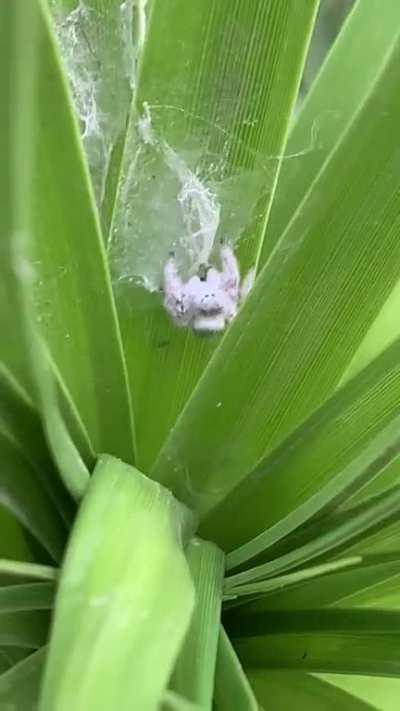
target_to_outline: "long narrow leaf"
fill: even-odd
[[[333,605],[348,607],[360,605],[364,602],[370,604],[375,601],[377,606],[385,607],[382,600],[398,589],[398,580],[400,572],[400,563],[399,558],[386,560],[372,556],[363,559],[361,564],[353,566],[340,566],[340,560],[323,565],[339,567],[330,574],[317,579],[303,574],[312,568],[282,577],[296,576],[299,582],[292,587],[280,588],[274,585],[275,580],[279,581],[279,577],[264,582],[271,585],[271,591],[265,590],[261,598],[241,608],[245,615],[247,611],[313,609],[319,606],[324,607]]]
[[[94,708],[99,711],[116,707],[122,711],[133,708],[155,709],[165,691],[175,660],[189,624],[194,602],[193,586],[183,550],[186,529],[194,524],[187,512],[173,500],[172,495],[130,467],[109,457],[102,457],[96,467],[73,531],[61,576],[40,711],[74,708],[78,711]]]
[[[294,700],[297,708],[309,711],[357,711],[376,711],[380,706],[373,706],[356,698],[349,693],[344,692],[321,679],[309,674],[292,672],[281,672],[257,669],[248,671],[250,681],[257,695],[259,702],[266,711],[271,707],[276,711],[285,711],[293,706]]]
[[[168,689],[163,696],[163,700],[161,706],[161,711],[200,711],[200,707],[190,702],[178,694]]]
[[[398,645],[399,613],[371,612],[348,610],[329,611],[313,611],[293,614],[281,613],[260,617],[252,628],[254,637],[250,633],[249,618],[246,619],[247,631],[241,638],[240,621],[237,621],[234,634],[236,647],[242,660],[246,666],[276,669],[290,669],[342,673],[350,673],[387,676],[399,676],[399,661],[396,649]],[[264,632],[268,625],[268,633]]]
[[[399,325],[397,316],[400,306],[400,286],[398,283],[389,296],[371,327],[368,331],[352,360],[342,379],[341,383],[345,382],[356,375],[360,370],[366,366],[399,335]]]
[[[38,414],[34,409],[30,401],[26,399],[23,393],[8,371],[0,365],[0,429],[15,441],[27,460],[32,464],[39,479],[66,523],[70,523],[73,516],[73,508],[72,503],[60,481],[59,475],[51,459],[45,440],[43,431]]]
[[[47,3],[35,0],[36,42],[37,74],[30,74],[29,57],[22,44],[17,55],[20,80],[19,111],[26,116],[16,130],[16,178],[15,191],[19,191],[18,220],[24,219],[26,223],[17,225],[29,233],[28,245],[22,245],[24,260],[31,260],[32,278],[26,278],[26,263],[24,285],[33,303],[38,328],[75,406],[79,411],[95,451],[106,451],[124,457],[128,462],[133,460],[133,434],[127,382],[118,327],[101,235],[74,119],[51,28]],[[35,89],[30,105],[25,92],[28,75]],[[19,160],[23,146],[29,151],[32,143],[32,162]],[[79,260],[73,257],[79,245]],[[61,160],[54,161],[56,152]]]
[[[4,646],[0,648],[0,674],[4,673],[21,661],[31,653],[31,651],[24,648],[18,647]]]
[[[51,500],[42,487],[36,476],[35,472],[12,441],[0,432],[0,500],[41,544],[48,551],[55,561],[60,560],[64,548],[66,537],[66,531],[59,516],[52,506]]]
[[[268,634],[277,635],[289,633],[294,634],[308,632],[337,634],[354,634],[358,635],[367,634],[371,636],[391,634],[397,637],[400,633],[399,621],[400,613],[396,611],[349,609],[324,609],[265,612],[256,612],[242,616],[240,609],[226,616],[226,626],[233,639],[261,636]]]
[[[17,3],[0,3],[0,82],[3,94],[0,112],[0,150],[2,157],[2,164],[0,172],[0,331],[0,359],[8,368],[27,391],[32,393],[33,385],[26,353],[23,324],[16,316],[20,309],[19,294],[14,288],[15,277],[9,239],[12,232],[15,228],[15,209],[12,183],[13,167],[13,155],[10,149],[13,141],[14,126],[11,107],[17,110],[15,92],[15,58],[16,54],[15,35]]]
[[[186,553],[190,571],[194,582],[196,594],[196,604],[192,619],[191,624],[180,652],[174,671],[172,687],[181,695],[205,711],[211,711],[214,687],[215,666],[216,662],[219,633],[224,569],[224,555],[214,544],[195,539],[188,546]]]
[[[53,606],[55,588],[53,583],[33,583],[29,584],[24,584],[9,586],[0,586],[0,614],[7,612],[15,612],[44,609],[51,609]]]
[[[400,511],[400,487],[396,486],[370,503],[360,507],[358,511],[346,517],[330,527],[326,526],[326,532],[322,531],[319,536],[313,538],[301,546],[283,555],[272,560],[231,576],[229,584],[234,585],[265,579],[273,575],[284,572],[304,563],[328,554],[337,549],[346,549],[346,555],[357,555],[349,544],[362,534],[365,538],[367,533],[377,527],[384,528],[394,515],[398,516]]]
[[[74,106],[80,125],[83,144],[90,173],[97,205],[101,215],[104,234],[108,235],[114,207],[133,91],[135,87],[140,41],[142,17],[146,3],[137,3],[133,0],[123,3],[118,0],[87,0],[83,3],[76,0],[50,0],[49,4],[52,12],[57,38],[70,84]]]
[[[194,273],[203,262],[217,262],[220,239],[237,245],[243,273],[256,262],[273,194],[287,132],[288,123],[297,92],[306,49],[318,0],[300,3],[295,0],[205,0],[192,4],[188,13],[186,0],[155,0],[147,5],[147,20],[144,11],[146,2],[139,5],[143,10],[143,48],[135,102],[130,121],[116,207],[110,233],[110,254],[127,361],[135,376],[132,384],[138,426],[139,466],[148,469],[220,339],[201,339],[186,329],[178,330],[164,311],[158,291],[163,283],[163,268],[172,249],[184,274]],[[155,400],[163,403],[155,420],[152,405]]]
[[[45,644],[47,638],[50,619],[49,613],[44,610],[35,610],[33,611],[26,611],[0,614],[0,645],[21,647],[34,650]]]
[[[9,508],[0,505],[0,560],[3,558],[15,559],[23,561],[28,561],[32,559],[32,552],[28,544],[26,534],[26,530],[14,515],[10,512]],[[1,578],[1,569],[0,571],[0,580]]]
[[[368,98],[338,146],[325,169],[263,270],[254,288],[165,444],[154,467],[154,476],[172,488],[179,497],[198,509],[203,516],[218,504],[267,452],[271,451],[333,392],[369,327],[398,280],[400,261],[399,191],[394,175],[400,162],[397,128],[400,112],[397,78],[400,44],[396,42]]]
[[[15,711],[28,711],[28,709],[36,708],[39,697],[39,689],[46,656],[46,648],[43,647],[29,656],[25,659],[17,664],[7,672],[0,676],[0,702],[5,709],[11,708]]]
[[[16,280],[18,274],[26,278],[29,271],[26,260],[20,253],[22,235],[26,229],[27,215],[27,196],[31,194],[27,183],[29,176],[29,168],[32,164],[32,143],[30,139],[32,127],[33,88],[35,79],[36,55],[35,48],[37,9],[35,2],[22,10],[19,2],[1,4],[1,28],[5,36],[0,45],[6,56],[1,63],[1,83],[7,93],[7,98],[3,101],[0,119],[2,140],[4,137],[3,163],[0,177],[4,202],[2,213],[2,238],[1,243],[2,257],[0,261],[1,277],[1,287],[6,289],[1,301],[1,320],[3,337],[0,342],[0,356],[4,372],[4,362],[8,372],[13,374],[22,387],[35,401],[36,395],[29,356],[22,296]],[[83,441],[80,425],[73,422],[75,414],[64,388],[62,400],[63,407],[73,425],[74,432],[79,434],[79,445]]]
[[[58,575],[58,569],[50,566],[42,565],[35,563],[24,562],[4,559],[0,559],[0,576],[6,576],[16,582],[32,580],[39,581],[53,581],[57,579]]]
[[[56,384],[50,365],[47,352],[36,331],[31,325],[30,318],[31,314],[28,307],[25,312],[29,342],[29,347],[31,366],[36,385],[40,409],[43,415],[44,423],[44,428],[50,448],[65,486],[70,496],[76,500],[80,499],[85,493],[89,480],[88,462],[83,459],[69,430],[58,401]],[[23,295],[28,299],[28,292]]]
[[[347,590],[347,595],[342,594],[341,598],[335,602],[335,607],[352,607],[373,609],[400,610],[400,597],[399,593],[400,587],[400,564],[398,563],[396,569],[393,564],[393,571],[391,575],[387,574],[384,580],[374,579],[370,579],[370,584],[361,590],[359,588],[351,593]]]
[[[223,627],[221,625],[219,640],[216,670],[215,689],[215,695],[214,700],[217,711],[258,711],[258,705],[242,667],[234,649]]]
[[[285,592],[293,586],[297,587],[307,581],[326,576],[330,577],[334,573],[345,568],[353,568],[362,562],[362,557],[353,557],[303,569],[286,575],[278,576],[268,580],[234,586],[228,577],[225,587],[227,599],[231,599],[240,598],[247,595],[262,595],[264,599],[265,594],[279,591],[280,595]]]
[[[344,388],[337,393],[287,439],[246,478],[203,524],[204,535],[216,540],[226,549],[239,548],[228,557],[228,566],[232,567],[265,549],[328,506],[332,508],[370,480],[376,479],[386,463],[384,453],[397,439],[398,426],[395,419],[400,413],[400,340]],[[236,521],[235,527],[228,526],[231,519]],[[258,533],[257,539],[250,541]]]
[[[315,179],[327,158],[373,85],[391,46],[399,34],[400,6],[396,0],[386,1],[384,14],[380,0],[357,0],[324,63],[292,126],[286,148],[286,158],[283,162],[269,222],[261,260],[264,263]]]
[[[358,698],[366,704],[371,704],[373,707],[382,711],[397,711],[400,688],[400,680],[397,679],[350,675],[318,675],[318,679],[329,684],[337,689],[340,689],[354,697]]]
[[[9,273],[12,278],[12,289],[17,298],[15,314],[19,323],[23,325],[24,349],[28,355],[29,369],[35,386],[35,393],[44,417],[45,428],[61,472],[71,493],[76,496],[82,493],[88,477],[88,471],[69,433],[59,405],[57,385],[44,348],[37,335],[32,321],[37,315],[34,307],[32,290],[33,272],[29,259],[31,252],[27,244],[32,236],[32,200],[34,192],[30,184],[33,168],[33,145],[32,136],[35,124],[36,70],[38,54],[35,50],[44,9],[40,0],[35,0],[29,6],[29,15],[19,1],[8,7],[5,21],[15,41],[13,48],[15,59],[15,73],[13,90],[10,97],[16,108],[16,117],[9,147],[13,169],[8,177],[12,199],[12,229],[6,236],[6,257],[9,263]]]

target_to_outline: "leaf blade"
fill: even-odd
[[[399,414],[400,380],[400,340],[348,384],[337,392],[274,451],[261,462],[203,523],[204,534],[218,541],[227,550],[238,547],[228,555],[227,567],[233,567],[261,552],[311,519],[357,498],[357,492],[375,490],[385,476],[387,480],[386,488],[390,487],[392,474],[386,475],[385,452],[398,441],[396,420]],[[232,519],[237,521],[234,532],[227,524]],[[395,473],[397,465],[395,460],[390,470]]]
[[[326,160],[369,92],[386,58],[389,48],[397,38],[400,15],[399,5],[394,1],[387,2],[385,17],[382,17],[379,0],[366,3],[361,0],[350,9],[349,14],[300,109],[291,129],[286,147],[287,159],[283,161],[275,198],[267,228],[267,236],[260,262],[264,263],[315,179]],[[349,64],[355,69],[351,72],[345,71]],[[371,26],[377,29],[371,34]]]
[[[298,216],[282,239],[216,354],[163,448],[154,467],[153,476],[174,489],[178,496],[206,516],[266,453],[271,451],[333,392],[371,322],[397,281],[400,261],[397,210],[398,190],[392,179],[393,166],[399,159],[395,131],[382,107],[386,107],[392,119],[400,109],[394,82],[400,46],[396,43],[370,95],[336,150]],[[365,155],[371,169],[374,186],[365,174]],[[243,362],[248,364],[243,373]]]
[[[171,495],[130,467],[109,457],[103,457],[94,472],[88,492],[82,504],[65,562],[57,599],[56,613],[40,709],[70,708],[72,702],[75,709],[107,709],[117,702],[121,710],[137,704],[139,708],[155,708],[162,697],[179,648],[189,624],[194,602],[193,587],[182,549],[182,539],[193,524],[191,517],[172,499]],[[142,651],[133,666],[130,662],[131,656],[138,648]],[[91,661],[83,678],[81,672],[83,659]],[[123,605],[125,623],[121,625],[121,605]],[[154,633],[149,635],[150,618]],[[98,526],[99,516],[102,521],[101,531]]]
[[[55,561],[60,560],[63,552],[66,538],[66,531],[60,517],[53,508],[51,501],[38,480],[35,472],[12,441],[0,432],[0,491],[1,503],[10,510],[20,522],[41,544],[50,554]]]
[[[268,704],[273,704],[273,708],[277,711],[285,711],[295,698],[299,707],[306,708],[310,711],[318,711],[322,708],[328,711],[375,711],[376,707],[357,699],[349,693],[337,689],[325,682],[325,676],[316,676],[299,672],[283,672],[265,671],[261,670],[248,670],[249,677],[260,703],[266,704],[265,708],[268,708]]]
[[[26,711],[31,704],[36,704],[39,697],[39,688],[46,655],[46,648],[41,648],[14,666],[5,673],[0,676],[0,700],[2,704],[6,704],[9,707],[12,703],[12,708],[16,711]]]
[[[13,585],[0,587],[0,614],[33,610],[51,609],[53,605],[54,593],[55,588],[53,583],[37,583]]]
[[[187,545],[186,554],[190,571],[194,582],[196,594],[196,604],[189,629],[175,666],[172,682],[172,688],[182,696],[205,711],[212,708],[213,691],[219,632],[219,624],[222,602],[222,592],[224,569],[224,557],[221,551],[212,543],[194,539]]]
[[[144,46],[120,184],[119,201],[110,234],[109,255],[113,265],[115,288],[128,362],[137,375],[132,385],[138,424],[139,466],[147,470],[220,340],[216,338],[202,339],[187,330],[178,330],[169,320],[156,293],[147,293],[143,286],[154,292],[163,284],[163,267],[173,249],[185,270],[196,271],[201,262],[215,261],[217,249],[210,255],[212,241],[241,239],[239,250],[243,272],[254,264],[263,234],[265,217],[271,201],[290,114],[298,88],[299,76],[315,13],[316,1],[300,4],[292,0],[256,0],[248,4],[227,0],[205,0],[187,12],[184,0],[161,2],[152,2],[144,27]],[[155,422],[151,404],[155,398],[164,403]],[[177,51],[169,45],[171,33],[175,38]]]
[[[49,454],[44,436],[43,429],[38,414],[34,409],[32,403],[27,399],[14,380],[9,372],[0,363],[0,430],[15,442],[23,453],[25,457],[33,466],[41,484],[49,495],[67,525],[71,522],[73,515],[73,506],[62,485]]]
[[[21,195],[19,184],[13,187],[20,191],[18,208],[25,214],[16,216],[29,235],[28,244],[23,244],[24,256],[33,267],[33,279],[25,279],[25,289],[33,303],[37,326],[68,392],[84,423],[95,451],[108,451],[122,456],[128,461],[133,461],[133,431],[126,371],[124,363],[117,319],[97,215],[80,146],[77,129],[51,28],[48,6],[39,1],[35,4],[37,73],[32,104],[25,106],[27,116],[14,138],[20,146],[16,158],[18,174],[28,192]],[[23,108],[28,100],[24,85],[25,77],[31,69],[24,61],[24,52],[20,52],[19,62],[21,78],[20,104]],[[36,172],[27,160],[22,165],[19,157],[29,135]],[[71,259],[79,244],[79,260]],[[61,155],[61,160],[54,163],[53,154]],[[66,195],[69,201],[66,211]]]
[[[246,676],[241,666],[240,662],[230,641],[223,627],[221,625],[216,670],[215,697],[215,704],[218,711],[258,711],[258,705]]]

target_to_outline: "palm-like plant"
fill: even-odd
[[[318,0],[206,0],[189,4],[181,0],[30,0],[11,0],[0,4],[1,145],[0,454],[1,467],[0,708],[81,711],[109,709],[272,709],[397,709],[400,629],[400,491],[399,487],[400,355],[399,324],[400,230],[400,96],[398,85],[400,4],[396,1],[358,0],[295,118],[291,122]],[[171,248],[181,273],[194,274],[202,261],[214,263],[219,238],[234,245],[242,273],[253,267],[258,271],[255,286],[225,333],[205,336],[171,323],[157,289]]]

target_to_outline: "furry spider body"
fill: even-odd
[[[189,327],[198,332],[205,333],[215,333],[223,331],[236,315],[240,306],[243,302],[251,288],[254,280],[254,270],[249,271],[241,284],[238,264],[233,251],[230,247],[225,245],[221,248],[220,255],[222,267],[220,271],[213,267],[206,267],[203,277],[195,275],[185,282],[181,279],[173,255],[166,264],[164,271],[164,306],[176,324],[181,327]]]

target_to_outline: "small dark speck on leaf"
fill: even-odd
[[[163,348],[169,345],[170,341],[168,340],[165,340],[158,342],[157,345],[158,348]]]
[[[307,650],[305,650],[301,658],[303,660],[305,660],[307,658],[308,654]]]

